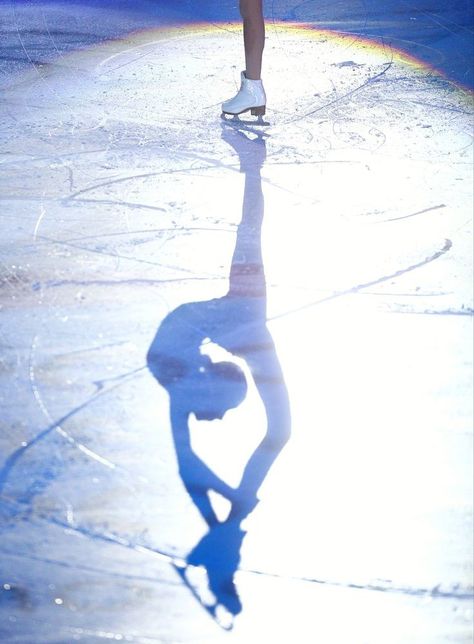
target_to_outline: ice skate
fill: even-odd
[[[235,120],[240,115],[250,111],[251,115],[258,117],[257,123],[264,124],[263,120],[266,110],[266,95],[261,80],[251,80],[246,77],[245,72],[241,72],[241,86],[239,91],[236,96],[222,104],[222,116],[225,120],[227,116],[232,116]]]

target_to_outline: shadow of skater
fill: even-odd
[[[222,138],[237,151],[245,178],[245,189],[242,220],[239,226],[231,267],[228,293],[223,297],[210,300],[183,304],[170,313],[162,322],[150,347],[147,358],[150,371],[169,394],[171,425],[180,473],[184,486],[209,527],[209,531],[189,554],[186,560],[189,565],[206,567],[210,589],[216,598],[214,606],[206,608],[215,615],[216,606],[224,606],[233,616],[243,610],[234,583],[234,576],[240,560],[240,550],[245,533],[241,528],[241,522],[258,504],[257,492],[274,461],[289,438],[290,418],[288,395],[272,338],[266,326],[266,288],[261,247],[261,232],[264,210],[260,171],[266,157],[265,139],[259,132],[254,140],[243,130],[224,124]],[[209,341],[215,343],[246,362],[265,410],[267,422],[266,434],[246,464],[239,486],[235,490],[217,476],[193,451],[190,440],[189,419],[192,413],[197,420],[222,419],[227,411],[237,406],[244,400],[247,390],[246,376],[238,365],[230,361],[214,362],[202,352],[203,344]],[[231,501],[231,509],[227,520],[220,522],[212,507],[208,494],[211,489]]]

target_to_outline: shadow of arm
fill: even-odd
[[[244,470],[240,484],[237,491],[237,497],[231,512],[231,516],[243,518],[254,508],[258,501],[256,496],[259,489],[274,462],[289,439],[291,431],[291,418],[288,394],[280,364],[269,332],[262,358],[249,360],[255,383],[265,409],[267,420],[267,430],[264,437],[250,458]]]
[[[171,418],[172,430],[180,476],[188,493],[204,519],[209,526],[216,524],[218,520],[208,497],[208,491],[213,490],[231,501],[235,498],[235,490],[218,477],[202,460],[193,450],[190,442],[189,421],[189,414],[182,411],[178,405],[171,405]]]

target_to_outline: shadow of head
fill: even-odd
[[[188,393],[188,398],[189,411],[195,415],[198,420],[210,420],[221,419],[227,411],[240,405],[245,398],[247,391],[247,381],[241,368],[233,362],[209,362],[205,365],[201,365],[198,371],[197,386],[193,386]]]
[[[183,357],[152,354],[148,357],[148,365],[152,373],[162,386],[166,388],[175,402],[179,402],[179,407],[188,414],[194,414],[197,420],[203,420],[210,421],[223,418],[226,412],[240,405],[247,395],[247,381],[243,371],[237,364],[229,361],[212,362],[208,356],[198,354],[193,361]]]

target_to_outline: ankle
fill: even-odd
[[[247,80],[259,81],[261,80],[261,76],[257,74],[248,73],[247,71],[244,71],[244,75]]]

